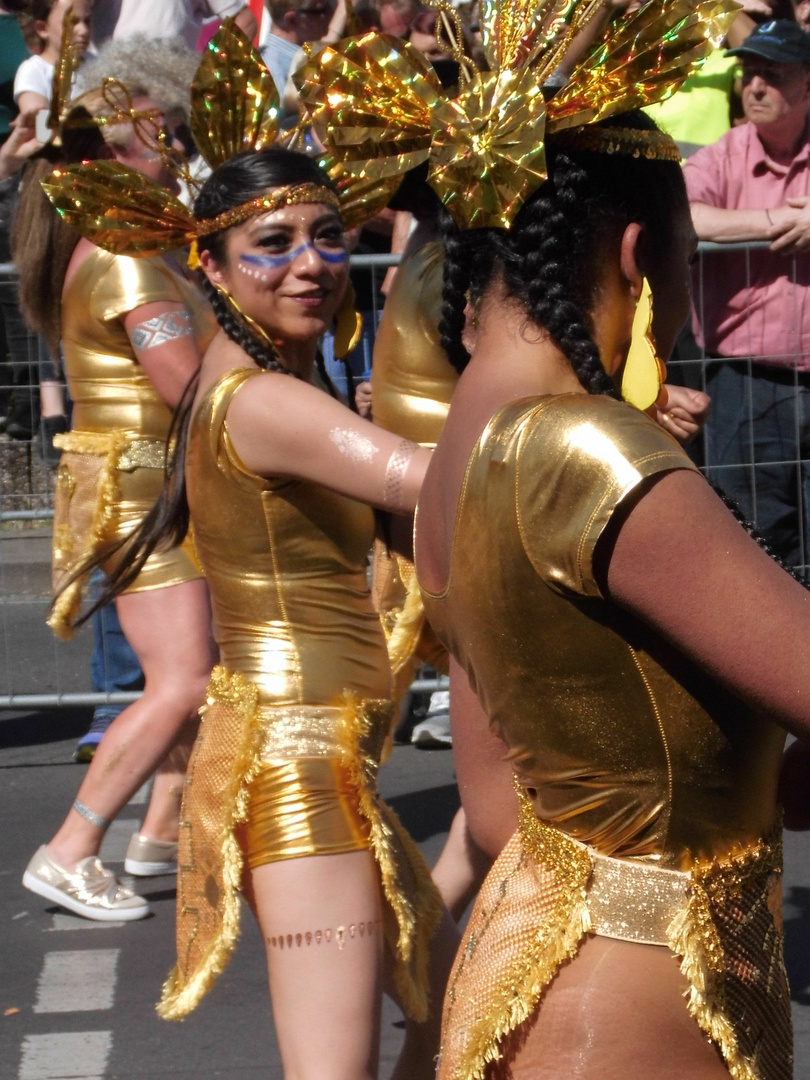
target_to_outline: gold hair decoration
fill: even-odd
[[[638,158],[642,157],[651,160],[664,160],[680,163],[681,155],[676,142],[671,136],[660,130],[650,130],[588,125],[582,127],[565,130],[554,136],[554,145],[562,145],[601,153],[629,155]]]
[[[219,283],[213,283],[215,288],[227,305],[236,319],[244,326],[246,330],[264,346],[270,350],[274,358],[280,363],[276,346],[272,339],[263,327],[243,310],[225,286]],[[291,370],[288,374],[294,374]]]
[[[659,400],[666,376],[666,367],[663,361],[658,357],[652,331],[653,303],[652,293],[648,280],[644,277],[632,324],[631,342],[624,368],[621,387],[622,398],[644,412]]]
[[[73,29],[78,21],[70,5],[63,15],[59,54],[53,70],[50,109],[47,121],[48,128],[54,132],[58,131],[60,121],[70,95],[73,79],[79,64],[79,58],[72,42]]]
[[[205,236],[236,225],[261,212],[271,213],[286,206],[301,204],[315,204],[322,203],[340,211],[340,202],[338,196],[327,187],[313,183],[303,183],[275,188],[239,206],[227,210],[213,218],[199,220],[196,227],[197,237]]]
[[[579,60],[567,84],[546,102],[541,89],[575,37],[599,12],[602,0],[481,0],[482,44],[489,70],[476,72],[453,99],[445,94],[427,61],[411,45],[385,34],[370,33],[324,48],[293,75],[318,136],[349,173],[370,179],[386,179],[428,161],[428,180],[460,227],[508,227],[524,200],[545,180],[545,137],[659,101],[673,93],[721,40],[740,7],[731,0],[651,0],[630,16],[617,15],[588,53]],[[613,152],[671,159],[672,145],[643,134],[634,142],[612,138]],[[433,7],[443,10],[445,0],[428,0]]]

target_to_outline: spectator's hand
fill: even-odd
[[[0,149],[0,179],[5,179],[11,176],[21,168],[25,161],[40,149],[44,145],[36,136],[36,116],[39,109],[31,109],[19,114],[11,123],[12,131]]]
[[[788,199],[786,205],[770,210],[770,216],[774,225],[779,231],[777,236],[770,245],[770,250],[788,255],[810,248],[810,196],[799,196]]]
[[[764,16],[769,19],[773,18],[773,3],[769,0],[739,0],[743,12],[752,16]]]
[[[355,388],[355,401],[359,415],[365,419],[371,419],[372,397],[372,386],[370,381],[366,380],[359,383]]]
[[[710,404],[710,397],[701,391],[667,384],[667,402],[664,407],[654,406],[654,419],[667,431],[680,442],[685,445],[695,436],[707,420]]]

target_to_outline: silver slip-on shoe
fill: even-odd
[[[61,906],[74,913],[95,921],[132,921],[144,918],[150,911],[148,902],[118,882],[113,873],[103,865],[98,857],[90,856],[80,861],[72,871],[65,870],[50,857],[45,846],[41,846],[33,856],[24,873],[22,882],[25,887],[36,894]]]
[[[156,840],[137,833],[132,836],[127,849],[124,866],[127,873],[137,876],[155,876],[177,872],[177,859],[178,843]]]

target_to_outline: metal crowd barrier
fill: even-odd
[[[0,709],[35,709],[127,703],[137,698],[137,693],[102,694],[88,691],[91,632],[82,630],[70,643],[58,642],[44,624],[50,597],[50,521],[53,515],[53,477],[37,454],[37,415],[38,353],[36,337],[27,333],[24,346],[3,340],[0,317],[0,410],[6,411],[8,393],[17,391],[30,402],[32,438],[13,439],[0,431]],[[398,263],[398,255],[354,255],[351,260],[353,275],[367,274],[366,289],[355,288],[369,299],[372,331],[365,344],[368,359],[380,313],[379,284],[387,268]],[[670,379],[711,391],[711,359],[687,342],[679,341],[679,350],[669,366]],[[718,272],[716,254],[736,252],[750,264],[750,253],[768,244],[700,244],[698,252],[696,309],[704,318],[702,282],[707,274]],[[810,482],[810,446],[804,445],[797,426],[795,455],[785,461],[806,477],[804,490],[799,479],[797,490],[801,521],[805,523]],[[14,266],[0,263],[0,302],[10,303],[13,296]],[[793,285],[808,278],[808,255],[792,258],[790,276]],[[723,472],[707,457],[705,445],[699,439],[690,453],[702,468]],[[447,687],[446,680],[421,678],[411,686],[415,693]],[[8,362],[9,347],[15,349],[15,363]],[[765,464],[755,460],[753,466],[755,472]],[[807,573],[806,558],[798,568]],[[797,378],[796,390],[797,402],[801,391]],[[804,410],[810,412],[810,396]],[[801,535],[806,548],[808,537]]]

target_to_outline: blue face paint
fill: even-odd
[[[245,254],[240,255],[240,259],[248,264],[267,269],[275,269],[285,266],[310,248],[316,252],[326,262],[336,264],[345,263],[348,257],[348,252],[344,250],[329,252],[309,242],[305,242],[286,253],[278,256]]]

